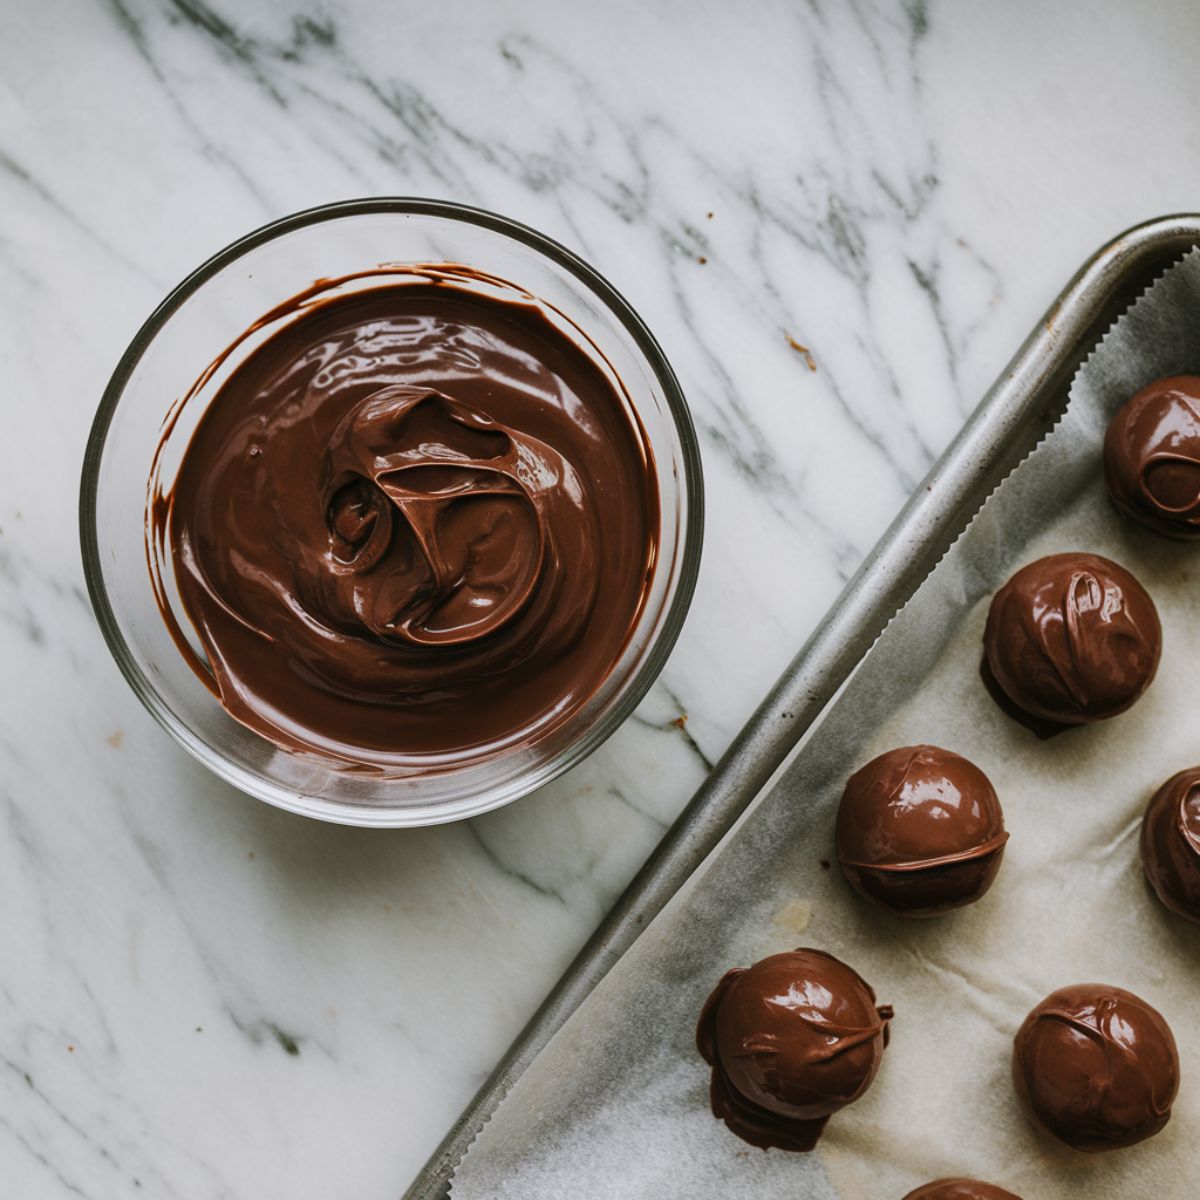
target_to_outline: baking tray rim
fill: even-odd
[[[699,868],[790,759],[892,619],[911,598],[998,485],[1036,447],[1065,411],[1070,381],[1117,315],[1160,273],[1200,243],[1200,214],[1180,213],[1140,223],[1109,241],[1087,260],[1048,309],[883,535],[685,808],[467,1105],[403,1196],[403,1200],[446,1200],[454,1173],[476,1137],[522,1073],[669,900]]]

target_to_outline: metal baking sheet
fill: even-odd
[[[996,486],[1031,451],[1064,411],[1071,379],[1120,308],[1165,267],[1200,242],[1200,215],[1186,214],[1149,221],[1114,239],[1088,261],[1043,317],[946,452],[942,456],[660,844],[468,1106],[405,1195],[405,1200],[441,1200],[448,1195],[450,1177],[473,1138],[535,1056],[716,846],[785,763],[891,619],[909,599]]]

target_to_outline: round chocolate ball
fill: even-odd
[[[1141,857],[1146,876],[1164,905],[1173,912],[1200,924],[1200,766],[1180,772],[1167,781],[1156,793],[1149,804],[1143,820],[1140,842]]]
[[[960,1178],[945,1178],[931,1182],[912,1191],[905,1196],[903,1200],[1022,1200],[1014,1194],[994,1185],[975,1180]]]
[[[723,977],[705,1005],[697,1027],[697,1047],[712,1069],[710,1096],[712,1112],[743,1140],[760,1147],[802,1151],[813,1149],[830,1115],[857,1099],[868,1089],[879,1067],[893,1010],[876,1006],[874,991],[853,969],[827,953],[809,948],[769,956],[747,969],[733,969]]]
[[[838,811],[836,827],[837,857],[847,879],[860,894],[894,913],[917,917],[936,915],[973,902],[987,892],[997,875],[1007,839],[1000,802],[987,776],[966,758],[934,746],[919,745],[891,750],[871,761],[849,778]]]
[[[1200,375],[1181,375],[1160,379],[1140,391],[1120,408],[1107,428],[1103,456],[1105,483],[1118,510],[1161,534],[1178,539],[1200,538]]]
[[[1145,691],[1156,674],[1161,652],[1161,627],[1153,601],[1132,574],[1111,560],[1093,554],[1071,553],[1045,557],[1022,568],[994,595],[984,634],[986,666],[1014,715],[1039,730],[1085,724],[1114,716],[1128,709]]]
[[[1122,989],[1099,984],[1080,984],[1056,990],[1028,1014],[1014,1041],[1013,1078],[1017,1094],[1036,1123],[1067,1144],[1081,1151],[1101,1151],[1133,1145],[1159,1132],[1167,1124],[1180,1080],[1179,1058],[1171,1030],[1159,1012],[1136,995]]]

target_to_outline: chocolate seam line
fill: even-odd
[[[735,1098],[739,1107],[744,1106],[755,1115],[761,1114],[773,1122],[788,1125],[828,1120],[828,1116],[813,1118],[791,1116],[781,1113],[776,1113],[744,1095],[730,1077],[723,1058],[719,1055],[712,1065],[719,1074],[724,1087]],[[811,1094],[826,1100],[847,1104],[853,1102],[859,1092],[862,1083],[858,1083],[848,1094],[832,1090],[819,1091],[814,1088]]]
[[[1095,1040],[1103,1044],[1111,1043],[1118,1044],[1101,1028],[1088,1022],[1079,1014],[1066,1009],[1058,1008],[1044,1008],[1036,1014],[1036,1021],[1044,1020],[1055,1021],[1066,1025],[1083,1034],[1090,1039]]]
[[[894,1013],[890,1006],[880,1006],[875,1009],[879,1020],[868,1026],[841,1026],[826,1022],[811,1014],[793,1010],[794,1015],[806,1025],[838,1040],[833,1045],[815,1050],[806,1057],[810,1062],[827,1062],[881,1035]],[[735,1058],[774,1054],[778,1052],[774,1046],[747,1042],[744,1051],[730,1056]]]
[[[844,866],[862,870],[889,873],[910,873],[982,859],[995,853],[1005,846],[1010,836],[1006,830],[973,848],[952,854],[904,863],[871,863],[841,858],[840,862]]]

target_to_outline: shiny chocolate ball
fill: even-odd
[[[1131,573],[1112,561],[1094,554],[1072,553],[1045,557],[1022,568],[995,594],[988,614],[984,637],[986,669],[1009,712],[1042,734],[1111,717],[1127,710],[1146,690],[1155,676],[1161,655],[1161,625],[1152,599]]]
[[[876,1005],[874,991],[854,970],[831,955],[811,948],[769,956],[747,969],[732,969],[722,978],[704,1006],[697,1028],[697,1047],[712,1069],[710,1096],[712,1112],[743,1140],[760,1147],[802,1151],[813,1149],[830,1115],[861,1097],[874,1081],[887,1040],[892,1008]]]
[[[1140,391],[1120,408],[1109,424],[1103,450],[1104,477],[1110,495],[1118,511],[1169,538],[1200,539],[1200,375],[1181,375],[1159,379]]]
[[[1134,1145],[1158,1133],[1168,1122],[1180,1080],[1180,1064],[1173,1033],[1160,1013],[1140,997],[1119,988],[1098,984],[1081,984],[1058,989],[1032,1010],[1015,1036],[1012,1068],[1016,1093],[1035,1122],[1055,1137],[1079,1151],[1102,1151]]]
[[[1140,841],[1141,858],[1147,878],[1162,902],[1168,909],[1193,922],[1200,923],[1200,766],[1177,773],[1159,789],[1150,802],[1143,820]]]
[[[936,915],[973,902],[988,892],[997,874],[1008,837],[999,800],[987,776],[969,760],[932,745],[919,745],[890,750],[865,765],[848,780],[838,811],[836,827],[837,857],[847,879],[860,894],[894,913],[917,917]]]

